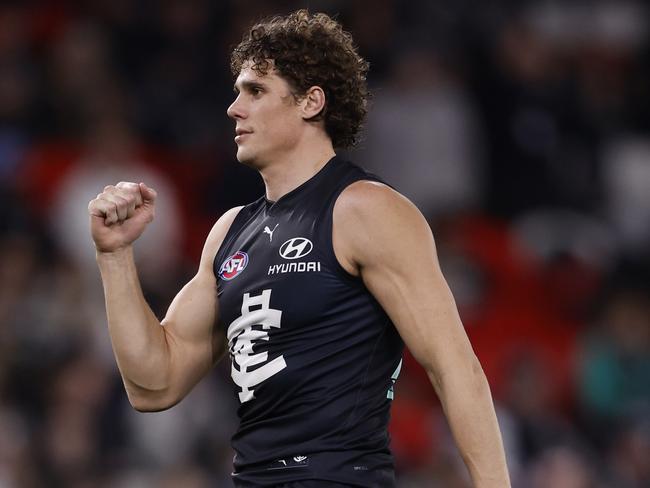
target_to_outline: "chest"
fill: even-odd
[[[259,315],[281,314],[281,336],[321,321],[344,296],[349,285],[342,276],[333,252],[331,236],[331,224],[316,214],[300,209],[293,211],[273,214],[262,210],[253,216],[225,243],[215,262],[219,308],[220,326],[226,329],[229,337],[238,332],[231,325],[255,312]],[[250,320],[263,320],[258,317]]]

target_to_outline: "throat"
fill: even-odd
[[[315,160],[311,162],[301,161],[292,164],[289,162],[264,168],[260,172],[264,182],[266,190],[266,199],[272,205],[285,196],[301,186],[312,178],[321,171],[330,160],[335,156],[334,152],[326,157]]]

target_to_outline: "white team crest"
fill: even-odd
[[[231,375],[235,384],[240,387],[239,398],[242,404],[255,398],[253,388],[284,369],[287,365],[282,354],[268,362],[268,352],[253,352],[253,346],[259,346],[269,339],[268,331],[272,328],[280,328],[282,311],[270,308],[271,289],[263,291],[260,295],[251,297],[249,293],[244,293],[241,311],[241,316],[232,322],[228,328],[227,335],[232,362]]]

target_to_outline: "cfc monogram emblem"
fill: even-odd
[[[242,403],[255,399],[253,388],[287,367],[286,363],[282,354],[268,362],[268,351],[256,352],[252,348],[269,342],[269,335],[268,331],[272,328],[280,328],[282,311],[270,308],[271,289],[269,289],[256,296],[252,296],[248,293],[244,293],[241,311],[241,316],[232,322],[228,328],[227,334],[232,362],[231,373],[234,383],[240,387],[239,398]]]

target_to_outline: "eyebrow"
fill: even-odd
[[[265,89],[266,85],[260,82],[256,81],[245,80],[240,83],[239,84],[244,91],[249,91],[253,89]],[[239,93],[240,88],[238,88],[238,83],[234,83],[233,90],[235,93]]]

